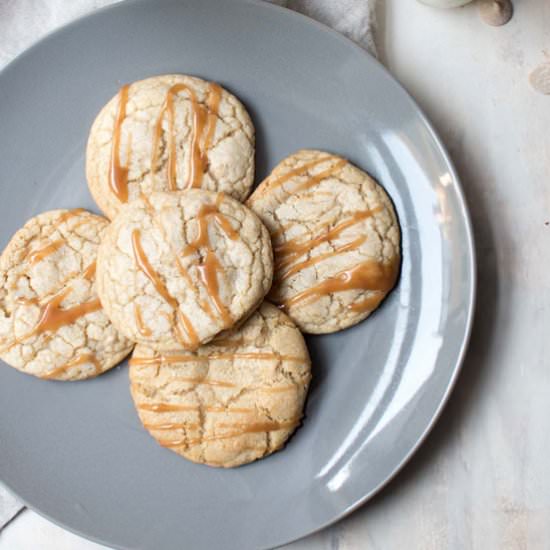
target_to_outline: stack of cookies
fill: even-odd
[[[261,458],[281,448],[300,423],[310,378],[310,358],[301,333],[329,333],[347,328],[366,318],[396,284],[400,262],[400,233],[393,207],[384,190],[368,175],[340,157],[319,151],[302,150],[282,161],[247,200],[254,182],[254,127],[241,101],[218,85],[185,75],[164,75],[125,85],[97,116],[89,135],[86,169],[90,191],[108,220],[80,209],[46,212],[30,220],[15,234],[0,258],[0,357],[15,368],[38,377],[59,380],[81,380],[102,374],[133,352],[129,365],[131,393],[144,428],[162,445],[194,461],[214,466],[233,467]]]

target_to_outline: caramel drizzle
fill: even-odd
[[[197,252],[202,247],[206,247],[210,252],[210,242],[208,232],[208,223],[207,216],[214,215],[216,221],[230,239],[235,240],[238,238],[238,233],[234,230],[229,221],[219,210],[224,196],[223,193],[218,193],[215,205],[202,205],[196,218],[198,225],[198,231],[197,236],[184,250],[182,255],[185,256]],[[193,286],[193,282],[187,271],[181,263],[177,253],[173,248],[161,224],[157,224],[160,230],[169,244],[170,248],[180,272],[186,279],[189,284]],[[219,305],[224,307],[220,299],[217,290],[217,279],[209,279],[216,284],[215,288],[207,287],[207,290],[212,297],[212,290],[216,291],[212,301],[217,300],[216,308],[220,311]],[[216,318],[208,301],[200,300],[200,305],[214,321]],[[151,213],[152,220],[155,220],[153,208],[146,196],[143,196],[146,207]],[[194,329],[187,318],[182,321],[189,324],[192,329]],[[224,326],[230,326],[228,319],[224,320]],[[207,270],[205,274],[211,277],[211,273]],[[200,271],[202,266],[198,266],[199,271],[199,275],[202,275]],[[212,265],[208,267],[211,269]]]
[[[60,215],[56,221],[56,228],[73,217],[75,217],[82,213],[86,213],[86,210],[82,208],[75,208],[77,209],[72,209]]]
[[[237,240],[239,236],[237,232],[232,226],[228,219],[220,212],[219,207],[224,194],[219,193],[217,199],[216,205],[206,204],[201,206],[196,217],[196,221],[198,225],[197,236],[183,251],[183,257],[187,256],[196,252],[202,247],[211,249],[208,231],[208,216],[214,216],[215,220],[230,240]]]
[[[200,187],[208,163],[206,153],[212,142],[215,131],[221,95],[221,88],[216,84],[210,82],[206,108],[198,102],[197,97],[193,89],[186,84],[180,83],[174,85],[168,90],[165,101],[155,125],[151,163],[151,174],[153,174],[158,161],[158,152],[160,139],[162,135],[162,123],[164,116],[168,115],[169,130],[168,145],[168,184],[170,190],[177,190],[177,152],[174,102],[178,92],[187,91],[191,102],[192,114],[192,126],[187,187],[193,188]],[[206,134],[202,149],[200,144],[206,127]]]
[[[194,284],[189,274],[181,262],[178,254],[174,248],[163,226],[156,218],[154,210],[149,200],[146,195],[142,195],[146,208],[149,212],[152,220],[164,237],[164,238],[168,245],[176,263],[176,265],[180,273],[186,280],[189,285],[194,286]],[[201,299],[200,303],[201,307],[205,310],[212,320],[216,319],[213,311],[209,304],[205,301]]]
[[[317,264],[320,262],[337,255],[356,250],[362,244],[367,240],[367,236],[362,236],[349,243],[340,247],[337,247],[335,250],[315,256],[309,259],[293,265],[287,270],[282,273],[277,277],[277,281],[280,282],[288,278],[302,270]]]
[[[143,272],[153,285],[156,290],[162,297],[172,308],[177,309],[178,305],[177,300],[171,295],[158,274],[151,265],[142,247],[140,231],[137,229],[132,230],[132,243],[134,256],[139,269]]]
[[[96,269],[96,262],[94,261],[84,270],[83,275],[82,275],[84,279],[86,279],[90,281],[95,277]]]
[[[369,218],[382,211],[382,207],[379,206],[370,210],[360,211],[355,213],[348,219],[342,222],[326,232],[311,239],[304,240],[301,236],[285,242],[280,245],[274,247],[274,253],[277,259],[276,269],[283,269],[291,264],[299,258],[323,243],[331,241],[338,237],[342,232],[364,220]]]
[[[162,355],[159,357],[132,357],[129,362],[129,366],[142,366],[164,364],[175,364],[189,362],[205,362],[213,360],[224,360],[228,359],[235,360],[243,359],[260,360],[271,360],[295,362],[299,364],[307,361],[306,358],[287,355],[282,355],[278,353],[245,352],[239,353],[215,353],[208,355]]]
[[[193,377],[171,377],[165,381],[167,383],[180,382],[204,386],[230,388],[240,388],[241,386],[233,383],[209,378]],[[246,389],[266,393],[282,393],[296,389],[296,386],[289,384],[288,385],[272,386],[246,386]]]
[[[305,190],[317,185],[322,181],[336,174],[346,165],[347,161],[344,159],[340,159],[330,168],[312,177],[308,180],[302,183],[298,184],[292,191],[294,193]]]
[[[222,380],[218,380],[210,378],[196,377],[171,377],[167,382],[180,382],[199,385],[203,385],[215,387],[234,388],[237,386],[234,383],[228,382]]]
[[[159,275],[151,265],[142,247],[140,233],[139,229],[134,229],[132,233],[132,242],[134,257],[139,268],[143,272],[153,285],[156,290],[167,303],[173,309],[174,317],[173,323],[180,342],[186,348],[190,346],[196,348],[200,343],[196,332],[190,320],[181,312],[178,302],[169,292]],[[180,331],[180,321],[183,325],[189,339],[189,343],[185,342]]]
[[[207,300],[200,298],[199,302],[201,307],[213,321],[216,321],[217,317],[210,304]]]
[[[396,280],[398,269],[397,261],[390,264],[383,264],[371,260],[359,264],[350,269],[339,272],[333,277],[299,293],[282,304],[282,309],[288,309],[300,302],[311,299],[317,299],[330,294],[349,290],[378,291],[385,292],[391,290]]]
[[[303,363],[307,361],[305,358],[287,355],[282,355],[278,353],[245,352],[240,353],[215,353],[208,356],[208,360],[237,359],[266,360],[288,361],[298,363]]]
[[[211,360],[240,359],[265,360],[287,361],[301,364],[307,362],[306,358],[292,356],[275,353],[247,352],[240,353],[216,353],[206,356],[180,355],[172,355],[156,357],[132,357],[129,362],[130,367],[145,366],[155,366],[159,367],[163,364],[179,364],[187,362],[206,362]],[[184,377],[179,376],[169,378],[166,382],[182,382],[210,386],[232,388],[238,387],[238,385],[231,382],[204,377]],[[260,391],[267,393],[279,393],[296,389],[294,385],[282,385],[280,386],[257,386],[251,387],[248,389]]]
[[[224,196],[222,193],[218,193],[215,205],[207,204],[201,206],[197,215],[196,219],[198,226],[196,238],[183,250],[183,257],[198,252],[200,248],[206,248],[206,257],[203,263],[197,266],[198,274],[222,321],[224,328],[232,326],[233,321],[227,308],[224,304],[219,293],[218,272],[223,273],[223,269],[217,257],[211,247],[208,229],[208,216],[213,216],[215,220],[228,237],[232,240],[238,239],[238,234],[232,226],[228,219],[220,212],[220,206]],[[207,304],[201,304],[208,312]]]
[[[247,414],[251,413],[254,409],[250,408],[237,408],[239,407],[232,408],[228,408],[211,406],[203,407],[206,412],[221,413],[227,412],[230,413]]]
[[[176,320],[175,325],[171,317],[170,320],[175,329],[176,335],[177,338],[184,348],[196,349],[200,344],[194,326],[186,315],[179,309],[175,311],[175,318]],[[189,345],[185,344],[186,334],[192,342]]]
[[[62,239],[58,239],[41,248],[36,250],[28,251],[28,249],[24,252],[23,259],[28,259],[30,264],[33,265],[37,263],[63,246],[66,242]],[[76,208],[63,213],[55,220],[55,223],[50,235],[46,238],[50,239],[60,225],[72,218],[77,216],[82,213],[86,212],[86,210],[81,208]]]
[[[184,405],[165,403],[141,403],[136,407],[140,410],[150,411],[159,413],[168,412],[197,412],[201,410],[201,406]],[[203,407],[204,410],[208,412],[221,413],[223,412],[241,414],[248,414],[255,410],[251,408],[233,408],[215,407],[209,406],[211,407]]]
[[[216,346],[233,349],[240,347],[245,345],[244,339],[242,337],[237,339],[226,338],[222,339],[222,338],[214,340],[209,344]]]
[[[132,357],[129,361],[129,366],[143,366],[165,364],[174,364],[186,362],[196,362],[205,361],[209,358],[205,356],[183,355],[166,355],[168,356],[152,357]]]
[[[150,328],[145,325],[141,312],[141,309],[138,304],[134,304],[134,310],[138,332],[143,336],[147,338],[151,336],[152,332]]]
[[[39,303],[37,298],[25,298],[27,297],[20,296],[15,299],[15,303],[19,305],[27,305],[25,306],[32,305],[39,305]]]
[[[208,127],[203,148],[205,152],[209,150],[213,142],[215,131],[217,124],[220,103],[221,99],[222,91],[221,87],[215,83],[209,83],[209,94],[207,100],[207,104],[209,112],[208,119]],[[203,157],[203,165],[206,165],[207,159]]]
[[[284,234],[287,230],[294,226],[296,222],[292,222],[284,226],[279,227],[278,229],[271,232],[271,237],[273,241],[274,241]]]
[[[43,378],[50,379],[57,378],[60,374],[64,373],[73,367],[89,363],[93,364],[95,371],[95,376],[101,374],[102,370],[101,366],[97,358],[92,354],[85,354],[78,356],[73,359],[65,364],[48,372]]]
[[[176,262],[176,264],[181,275],[185,278],[187,282],[192,286],[193,282],[189,274],[178,258],[178,254],[174,248],[163,226],[156,217],[154,209],[151,204],[148,198],[144,193],[140,196],[143,200],[146,208],[150,215],[152,221],[163,235],[165,241],[167,242],[171,252]]]
[[[255,423],[218,423],[215,427],[228,428],[236,428],[241,429],[241,434],[252,432],[256,432],[271,431],[288,427],[295,426],[298,421],[291,421],[282,423],[275,422]],[[143,423],[144,427],[149,430],[162,431],[168,431],[180,429],[195,430],[199,429],[200,425],[196,423],[182,423],[170,422],[157,424],[151,423]],[[260,428],[265,425],[265,430]]]
[[[201,410],[198,406],[188,405],[183,405],[164,403],[143,403],[138,405],[138,409],[141,410],[150,411],[159,413],[168,412],[193,412]]]
[[[152,430],[161,431],[169,431],[179,429],[194,430],[198,430],[200,427],[200,425],[196,423],[167,423],[155,424],[142,422],[144,428],[150,431]]]
[[[51,300],[41,307],[41,314],[38,322],[32,331],[25,337],[27,338],[46,331],[55,331],[64,326],[72,324],[79,318],[87,314],[100,310],[102,307],[99,298],[67,309],[61,309],[60,305],[72,289],[68,288],[51,299]]]
[[[78,228],[90,222],[90,220],[88,219],[83,219],[76,223],[71,227],[71,231],[75,231]]]
[[[126,117],[126,110],[128,98],[129,85],[124,85],[119,92],[119,102],[114,126],[110,167],[110,188],[119,201],[124,203],[128,201],[128,176],[129,168],[121,166],[120,155],[121,131],[123,123]]]
[[[325,156],[313,161],[304,164],[298,167],[287,172],[283,175],[277,178],[272,179],[269,183],[269,189],[273,190],[281,186],[288,181],[295,177],[300,176],[306,175],[309,170],[322,163],[330,161],[334,157],[330,156]]]
[[[207,289],[209,294],[213,301],[217,311],[223,323],[223,327],[230,327],[233,323],[232,317],[220,297],[217,275],[220,270],[223,274],[223,269],[218,260],[217,256],[209,249],[203,264],[196,266],[203,283]]]
[[[237,385],[231,382],[209,378],[202,376],[194,376],[190,377],[180,376],[175,376],[173,377],[169,377],[164,380],[163,379],[163,383],[172,383],[176,382],[183,383],[216,387],[233,388],[239,387]],[[139,379],[134,381],[139,382]],[[158,367],[159,363],[156,364]]]
[[[58,250],[65,244],[64,240],[60,239],[53,242],[39,249],[34,251],[30,254],[28,258],[31,265],[33,265],[39,262],[48,256],[54,253]]]
[[[228,439],[251,433],[262,433],[297,427],[298,420],[293,420],[285,422],[268,422],[260,423],[240,424],[241,428],[237,431],[231,432],[225,434],[203,437],[192,439],[166,440],[158,440],[158,442],[161,446],[168,447],[176,447],[184,445],[191,446],[206,442],[210,442]]]
[[[221,422],[217,424],[217,427],[224,428],[238,428],[244,431],[242,433],[271,431],[282,429],[295,426],[300,419],[294,419],[289,421],[283,422],[267,421],[269,422],[237,423],[225,423]]]

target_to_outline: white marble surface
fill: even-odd
[[[411,0],[387,0],[380,4],[381,25],[378,44],[381,58],[419,102],[442,135],[461,174],[473,216],[479,256],[479,304],[470,352],[453,396],[434,432],[406,469],[374,500],[334,527],[288,547],[293,550],[481,549],[534,550],[550,548],[550,478],[548,471],[550,448],[550,370],[548,363],[550,348],[545,310],[550,304],[550,185],[550,96],[541,96],[529,89],[528,72],[545,59],[543,49],[550,49],[550,2],[546,0],[516,0],[516,18],[505,28],[490,28],[479,22],[474,4],[452,12],[435,10]],[[87,550],[104,548],[69,534],[27,510],[0,534],[0,550]]]

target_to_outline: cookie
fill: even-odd
[[[92,126],[87,146],[86,173],[90,190],[99,207],[110,218],[114,217],[122,204],[154,191],[174,191],[190,188],[202,188],[207,190],[224,192],[242,201],[249,194],[254,178],[254,128],[247,112],[239,100],[217,84],[189,76],[173,74],[154,77],[123,86],[101,111]]]
[[[122,336],[112,325],[103,310],[95,289],[96,256],[101,236],[108,224],[105,218],[78,209],[45,212],[31,219],[13,237],[0,257],[0,357],[8,364],[24,372],[41,378],[61,380],[80,380],[98,375],[114,366],[130,353],[133,344]]]
[[[400,264],[400,230],[392,204],[384,189],[368,175],[343,158],[320,151],[302,150],[283,160],[254,192],[247,203],[259,216],[271,233],[275,262],[274,285],[268,299],[280,305],[305,333],[328,333],[347,328],[366,318],[381,302],[396,283]]]
[[[281,448],[299,424],[310,379],[310,360],[304,340],[299,331],[286,315],[270,304],[265,303],[246,322],[241,328],[201,348],[194,353],[179,351],[159,353],[138,344],[130,361],[131,394],[143,425],[160,444],[193,461],[219,467],[234,467],[262,458]]]
[[[160,350],[179,348],[193,350],[212,339],[221,331],[230,328],[247,316],[260,304],[271,286],[273,264],[269,234],[256,215],[239,202],[221,193],[193,189],[181,192],[157,192],[124,205],[106,232],[98,254],[97,280],[99,296],[113,324],[130,339]]]

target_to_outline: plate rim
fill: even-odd
[[[462,369],[470,341],[475,317],[478,278],[475,240],[471,218],[463,186],[451,157],[437,131],[417,102],[398,79],[375,57],[364,48],[338,31],[302,13],[273,3],[269,0],[216,0],[251,5],[272,11],[314,27],[319,31],[333,37],[375,65],[401,92],[414,109],[450,173],[466,236],[466,249],[468,261],[468,270],[469,292],[467,296],[465,327],[456,361],[446,388],[430,420],[415,443],[389,474],[367,493],[350,504],[329,520],[298,536],[291,536],[278,544],[277,548],[305,538],[321,531],[339,522],[361,507],[384,489],[401,472],[425,441],[440,418],[455,387]],[[0,70],[0,80],[13,67],[40,48],[42,44],[74,27],[78,27],[83,21],[112,10],[121,10],[130,5],[150,3],[155,0],[119,0],[112,4],[94,9],[48,32],[17,55]],[[23,505],[54,524],[74,534],[98,544],[120,550],[132,550],[126,546],[121,546],[86,533],[50,516],[47,512],[32,505],[3,480],[0,478],[0,487],[5,488],[19,500]],[[273,547],[261,546],[266,550]],[[183,4],[188,0],[178,0]]]

